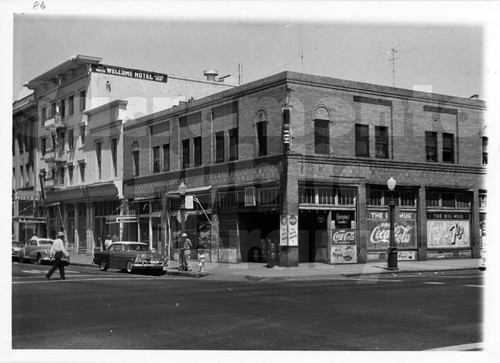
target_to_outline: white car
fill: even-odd
[[[54,240],[46,238],[38,238],[27,241],[24,246],[19,253],[19,262],[36,262],[40,264],[51,261],[50,253]]]

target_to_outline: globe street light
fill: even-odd
[[[398,256],[397,248],[395,242],[394,216],[395,212],[394,191],[396,184],[396,180],[392,177],[390,177],[387,182],[387,185],[389,189],[389,195],[390,197],[388,205],[389,207],[389,223],[390,233],[388,254],[387,265],[387,270],[399,270],[398,265],[397,254]]]

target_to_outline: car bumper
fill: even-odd
[[[162,262],[155,262],[141,261],[137,261],[133,263],[133,269],[163,269],[164,263]]]

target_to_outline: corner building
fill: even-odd
[[[145,201],[144,210],[156,206],[164,239],[175,257],[180,232],[186,231],[195,245],[201,241],[206,245],[212,262],[273,261],[284,267],[310,262],[336,263],[363,263],[386,259],[389,237],[387,180],[392,176],[397,182],[393,197],[396,204],[395,233],[399,260],[422,260],[438,258],[479,258],[481,230],[485,226],[487,143],[485,128],[485,103],[475,98],[459,98],[290,72],[285,72],[127,122],[124,128],[124,197],[128,202]],[[180,208],[184,191],[177,189],[182,182],[186,187],[186,209]]]

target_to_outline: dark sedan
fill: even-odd
[[[94,253],[93,263],[99,266],[102,271],[105,271],[109,268],[121,269],[130,273],[136,270],[152,270],[159,272],[163,272],[164,258],[161,254],[149,249],[148,243],[136,242],[119,241],[111,244],[107,250],[102,252],[98,251]]]

